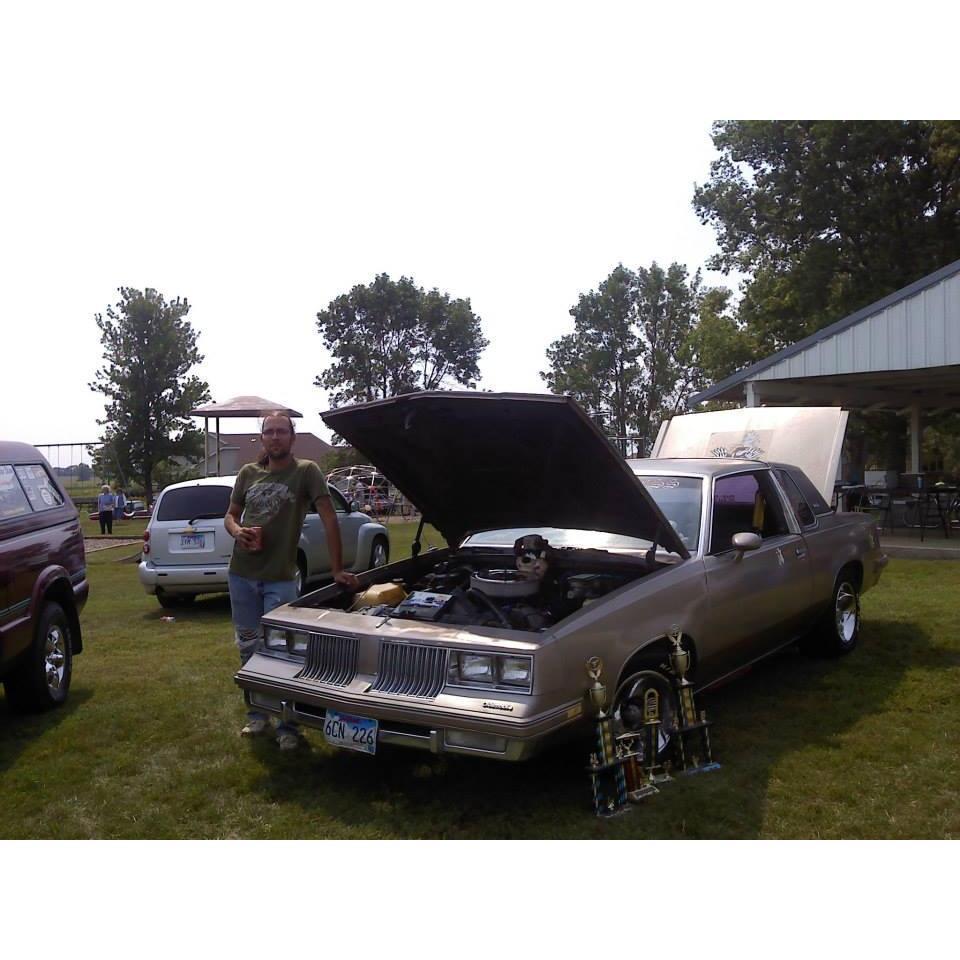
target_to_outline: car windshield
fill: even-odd
[[[656,475],[639,475],[638,478],[672,526],[679,535],[685,547],[692,552],[698,549],[700,537],[702,479],[694,477],[679,477]]]
[[[650,541],[606,532],[546,527],[522,527],[485,531],[473,534],[464,541],[463,546],[493,546],[512,547],[516,540],[526,535],[537,534],[547,540],[551,547],[562,548],[597,549],[616,551],[633,551],[646,552],[651,546]]]
[[[198,485],[185,488],[165,491],[160,501],[156,517],[157,521],[185,521],[202,516],[224,516],[229,507],[231,487],[218,485]]]

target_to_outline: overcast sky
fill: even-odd
[[[767,4],[732,4],[744,15],[712,23],[685,6],[670,14],[624,4],[366,4],[45,4],[3,14],[0,32],[0,77],[4,84],[0,243],[3,275],[3,376],[0,436],[36,443],[85,441],[97,438],[104,399],[87,388],[103,355],[94,319],[125,285],[188,298],[204,361],[198,370],[217,401],[253,393],[296,408],[305,414],[301,428],[328,437],[318,414],[328,402],[312,381],[327,362],[314,317],[333,297],[383,272],[470,299],[491,344],[481,359],[482,387],[496,390],[541,391],[546,345],[573,327],[568,311],[580,293],[596,287],[616,264],[685,263],[693,273],[716,250],[713,230],[700,224],[691,206],[694,185],[710,175],[710,117],[803,113],[802,107],[843,115],[835,93],[857,79],[856,63],[841,61],[840,15],[834,12],[831,31],[790,23],[789,34],[835,62],[819,90],[791,70],[785,51],[751,43],[750,26]],[[907,114],[910,102],[890,96],[883,105]],[[876,27],[858,25],[860,38],[877,44]],[[254,429],[254,422],[238,421],[224,429]]]

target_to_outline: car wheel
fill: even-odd
[[[857,579],[851,570],[842,570],[835,584],[830,606],[804,646],[809,651],[826,656],[842,656],[852,651],[856,646],[859,636],[861,619],[860,602],[860,593]]]
[[[654,670],[644,670],[633,674],[621,683],[615,695],[612,711],[615,735],[630,731],[642,731],[644,726],[644,700],[648,691],[653,688],[659,693],[661,725],[658,735],[658,760],[662,762],[669,756],[672,742],[678,728],[678,713],[675,689],[668,677]]]
[[[297,561],[297,568],[295,576],[295,580],[297,596],[301,596],[305,593],[307,585],[307,575],[306,562],[302,555],[299,555]]]
[[[389,545],[387,540],[382,537],[376,537],[372,545],[369,563],[369,569],[385,566],[389,560]]]
[[[191,605],[196,598],[196,594],[169,594],[159,588],[156,595],[159,603],[165,609],[173,609],[186,607]]]
[[[72,640],[70,624],[65,612],[59,603],[49,602],[43,607],[37,626],[34,642],[24,662],[4,683],[8,701],[14,709],[23,711],[48,709],[61,704],[66,700],[72,675]]]

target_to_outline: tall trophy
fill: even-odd
[[[615,739],[613,731],[613,716],[606,710],[607,700],[607,689],[600,679],[603,669],[602,661],[597,657],[590,657],[586,663],[587,675],[592,682],[588,689],[589,700],[597,713],[595,751],[591,754],[588,772],[590,776],[594,810],[597,816],[611,817],[627,809],[627,785],[624,765],[627,758],[624,746]]]
[[[680,626],[673,625],[667,633],[673,647],[669,657],[676,687],[680,714],[676,740],[675,755],[677,768],[685,774],[699,773],[720,768],[720,764],[713,760],[709,731],[710,722],[702,710],[698,716],[694,700],[693,685],[686,676],[691,664],[690,652],[684,648]]]

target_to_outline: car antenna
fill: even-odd
[[[418,556],[421,550],[421,544],[420,540],[425,524],[425,516],[421,513],[421,517],[415,537],[411,546],[411,555],[414,559]]]

